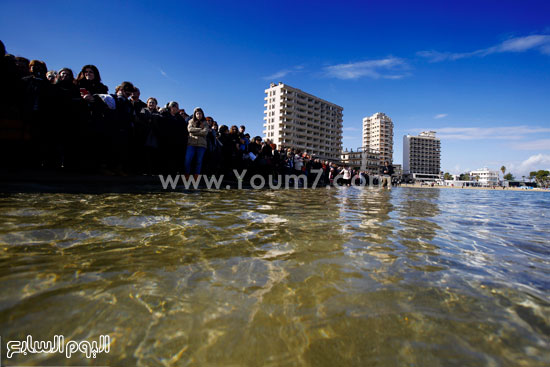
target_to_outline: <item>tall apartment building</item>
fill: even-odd
[[[435,135],[435,131],[425,131],[416,136],[406,135],[403,139],[403,174],[416,181],[433,181],[439,178],[440,172],[440,141]]]
[[[270,88],[266,89],[264,120],[264,138],[271,140],[279,147],[299,149],[324,160],[339,161],[342,147],[343,108],[298,89],[282,83],[275,84],[271,83]]]
[[[390,117],[389,117],[383,113],[375,113],[373,116],[363,118],[363,146],[366,151],[373,150],[379,152],[380,165],[383,165],[383,162],[388,161],[391,165],[393,161],[393,123]]]

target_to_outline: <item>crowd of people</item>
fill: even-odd
[[[352,169],[321,160],[297,149],[278,147],[272,142],[259,136],[251,137],[244,126],[218,124],[214,118],[207,116],[201,108],[195,108],[190,116],[175,100],[161,107],[156,98],[150,97],[143,103],[139,88],[127,81],[120,83],[110,95],[108,87],[102,83],[100,72],[95,65],[85,65],[75,77],[71,69],[64,67],[58,71],[48,70],[44,62],[6,54],[4,45],[0,43],[2,58],[0,68],[0,97],[1,137],[3,166],[74,170],[113,175],[144,174],[224,175],[231,177],[235,169],[239,171],[246,169],[250,174],[273,175],[307,175],[310,182],[314,180],[313,170],[322,169],[321,185],[331,183],[340,173],[344,184],[349,184],[356,173]]]

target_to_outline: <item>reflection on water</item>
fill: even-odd
[[[68,362],[62,355],[18,355],[9,362],[29,365],[52,364],[134,366],[232,365],[236,366],[437,365],[519,365],[546,366],[550,361],[550,234],[550,194],[540,193],[414,189],[385,190],[347,188],[323,190],[239,191],[204,191],[186,194],[113,195],[21,194],[0,197],[0,320],[2,341],[23,339],[30,334],[36,340],[52,340],[54,335],[64,335],[67,340],[97,340],[100,335],[111,335],[111,351],[90,362],[77,354]]]

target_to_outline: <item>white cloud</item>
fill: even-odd
[[[346,131],[360,131],[360,129],[359,128],[347,127],[348,128],[344,128],[341,130]]]
[[[506,166],[508,172],[512,173],[516,178],[516,179],[522,176],[528,176],[530,172],[534,171],[543,170],[550,170],[550,155],[544,154],[543,153],[531,156],[519,164],[517,165],[512,163]]]
[[[159,68],[160,73],[163,77],[172,82],[176,84],[181,84],[180,82],[169,75],[161,68]]]
[[[440,139],[455,140],[479,140],[483,139],[502,140],[517,140],[524,139],[526,135],[539,133],[550,133],[550,128],[536,127],[531,127],[523,125],[521,126],[489,127],[488,128],[476,127],[455,127],[433,128],[428,129],[435,131]],[[426,129],[414,129],[418,131],[425,131]]]
[[[452,60],[452,61],[464,58],[473,56],[480,53],[478,52],[463,53],[459,53],[441,52],[432,50],[430,51],[423,51],[417,52],[417,55],[426,58],[431,62],[438,62],[448,60]]]
[[[289,74],[298,72],[304,69],[304,66],[300,65],[287,69],[284,69],[277,72],[271,75],[264,77],[263,78],[263,79],[268,80],[273,80],[280,79],[288,75]]]
[[[538,139],[540,140],[529,141],[521,143],[515,144],[512,147],[513,149],[518,150],[538,150],[536,151],[545,150],[550,150],[550,139]]]
[[[423,51],[417,52],[417,55],[429,59],[430,62],[438,62],[448,60],[456,60],[471,57],[484,57],[491,54],[510,52],[524,52],[530,50],[536,50],[543,54],[550,55],[550,35],[532,35],[528,36],[511,38],[495,46],[470,52],[459,53],[441,52],[433,50],[429,51]]]
[[[264,77],[264,79],[279,79],[284,77],[293,71],[286,69],[277,72],[271,75]]]
[[[388,57],[388,58],[376,60],[369,60],[360,62],[334,65],[325,67],[324,70],[326,76],[345,80],[356,79],[363,77],[367,77],[375,79],[383,78],[384,79],[399,79],[405,77],[407,74],[403,72],[409,67],[403,59],[392,57]]]
[[[507,40],[502,43],[494,48],[487,49],[487,54],[491,53],[506,52],[524,52],[531,49],[537,49],[539,52],[546,53],[547,49],[550,45],[550,35],[532,35],[530,36],[514,38]]]
[[[434,116],[434,119],[440,119],[445,117],[449,115],[447,114],[438,114]]]

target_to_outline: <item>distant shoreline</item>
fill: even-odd
[[[479,190],[502,191],[509,191],[532,192],[534,191],[539,192],[550,192],[550,189],[536,188],[526,189],[513,187],[511,188],[505,187],[505,188],[496,186],[495,188],[489,187],[464,187],[446,186],[436,185],[432,186],[428,185],[412,184],[401,184],[400,187],[419,188],[429,188],[448,189],[471,190]]]

